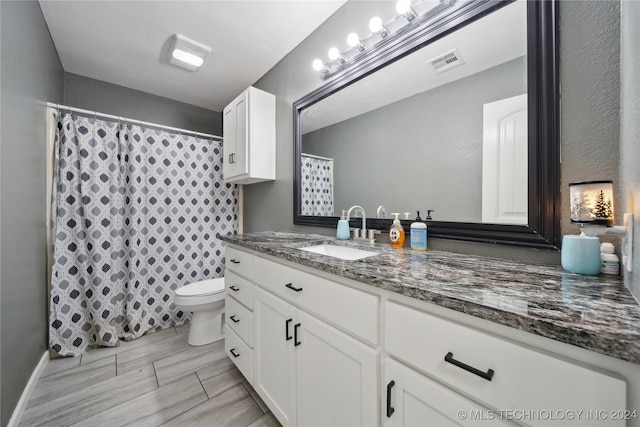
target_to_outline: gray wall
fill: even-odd
[[[105,82],[65,72],[64,79],[64,103],[70,106],[128,118],[222,136],[222,113],[210,110]]]
[[[640,300],[640,136],[640,32],[640,2],[634,1],[622,1],[621,6],[621,73],[620,90],[621,94],[620,139],[620,158],[621,208],[618,212],[634,212],[634,225],[635,233],[634,242],[633,273],[624,272],[624,281],[639,302]]]
[[[526,93],[526,58],[522,57],[456,81],[322,129],[303,135],[303,152],[335,159],[334,166],[335,191],[334,195],[335,215],[355,204],[361,205],[369,215],[374,216],[378,205],[384,205],[388,214],[392,212],[411,212],[413,219],[418,209],[425,218],[427,208],[436,210],[433,218],[441,221],[482,222],[483,104]]]
[[[34,1],[0,1],[1,25],[1,84],[0,185],[0,291],[2,300],[0,305],[1,365],[1,424],[6,425],[32,372],[47,347],[47,314],[45,211],[45,158],[44,154],[46,101],[63,102],[63,71],[38,3]]]

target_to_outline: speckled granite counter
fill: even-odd
[[[431,250],[425,253],[404,249],[393,249],[385,244],[370,245],[336,240],[327,236],[286,232],[260,232],[233,236],[219,236],[223,240],[232,244],[424,301],[518,329],[635,363],[640,365],[640,307],[621,280],[610,276],[585,276],[564,272],[560,267],[531,264],[485,257]],[[302,251],[297,248],[325,242],[375,251],[380,254],[354,262]]]

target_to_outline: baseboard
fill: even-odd
[[[34,370],[19,400],[7,425],[7,427],[17,427],[20,423],[25,409],[33,391],[36,385],[48,363],[49,359],[49,352],[45,350],[38,364]]]

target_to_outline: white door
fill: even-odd
[[[528,158],[527,154],[528,146],[528,132],[527,95],[525,94],[483,105],[483,174],[482,197],[482,223],[519,224],[528,224]]]
[[[498,414],[480,406],[452,390],[407,367],[391,358],[386,358],[385,363],[385,380],[382,391],[383,401],[383,417],[385,426],[432,426],[501,425],[509,425],[499,420]]]
[[[296,335],[298,412],[297,416],[298,424],[306,426],[369,426],[378,425],[378,378],[379,352],[304,312],[298,311],[298,322],[301,326]]]
[[[300,328],[295,319],[295,311],[294,307],[275,296],[257,287],[254,294],[254,378],[253,387],[283,425],[296,425],[296,361],[294,347],[294,332]]]

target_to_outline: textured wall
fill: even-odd
[[[614,181],[614,207],[619,205],[619,122],[620,94],[619,3],[615,1],[563,1],[560,5],[560,61],[562,101],[561,109],[562,201],[562,234],[578,234],[579,225],[570,223],[570,202],[568,184],[572,182],[609,179]],[[618,238],[604,237],[600,240],[620,243]]]
[[[44,154],[46,101],[63,102],[63,71],[38,3],[34,1],[1,1],[0,5],[1,25],[1,89],[0,202],[0,255],[0,291],[2,299],[0,306],[1,352],[1,425],[6,425],[29,378],[47,346],[47,316],[45,209],[45,159]]]
[[[634,1],[622,1],[621,6],[621,79],[620,84],[621,100],[620,171],[621,193],[621,208],[617,211],[634,213],[635,222],[634,226],[635,230],[633,266],[634,273],[623,272],[625,283],[635,296],[636,300],[640,301],[640,119],[640,30],[640,2]]]
[[[206,109],[135,90],[105,82],[65,72],[64,83],[64,103],[70,106],[144,121],[217,135],[222,135],[222,113]]]

